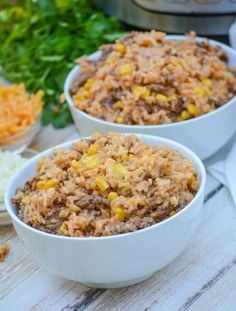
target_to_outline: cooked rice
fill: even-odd
[[[110,133],[103,135],[96,133],[91,138],[78,141],[69,149],[60,148],[55,149],[52,156],[41,158],[37,164],[37,172],[25,185],[23,189],[18,189],[16,194],[12,200],[18,210],[19,218],[29,225],[40,230],[50,233],[74,237],[106,236],[135,231],[152,225],[172,216],[186,206],[193,198],[198,188],[197,176],[191,161],[176,151],[164,146],[151,146],[144,143],[135,136]]]
[[[106,45],[101,48],[102,56],[98,61],[90,61],[87,57],[83,57],[77,61],[81,66],[80,74],[75,79],[71,88],[75,106],[93,116],[112,122],[123,124],[151,125],[168,123],[181,121],[200,116],[212,111],[223,105],[236,94],[236,79],[227,64],[227,55],[219,46],[215,47],[211,46],[207,39],[203,42],[196,42],[194,33],[189,33],[187,41],[173,40],[167,40],[164,33],[153,31],[149,32],[134,32],[122,38],[114,44]]]

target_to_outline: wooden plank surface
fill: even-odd
[[[10,244],[11,250],[5,262],[0,264],[0,311],[57,310],[95,310],[99,311],[114,310],[161,310],[165,311],[182,310],[219,310],[230,311],[236,310],[236,289],[235,285],[236,269],[236,209],[227,190],[217,181],[208,175],[204,207],[201,224],[195,236],[187,250],[172,263],[168,266],[155,274],[152,278],[138,285],[126,288],[109,290],[91,289],[78,283],[63,279],[52,274],[40,267],[25,248],[23,243],[16,235],[12,226],[0,227],[0,243],[6,241]],[[49,127],[45,128],[36,138],[33,147],[39,150],[43,150],[56,144],[76,138],[78,134],[73,126],[57,131]]]
[[[154,277],[139,285],[119,290],[111,290],[107,291],[90,305],[88,310],[117,310],[117,306],[122,310],[154,310],[182,310],[191,310],[191,307],[204,295],[208,296],[208,290],[216,283],[236,265],[236,212],[234,207],[231,203],[231,199],[226,189],[221,189],[216,195],[205,203],[201,224],[191,244],[183,254],[167,267],[158,272]],[[222,209],[222,202],[226,203]],[[208,309],[198,309],[202,311]]]

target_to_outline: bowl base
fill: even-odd
[[[108,289],[109,288],[120,288],[134,285],[139,283],[147,279],[153,275],[155,274],[155,272],[150,274],[149,274],[142,277],[138,278],[128,281],[123,282],[109,283],[84,283],[83,281],[83,284],[89,287],[98,288]]]

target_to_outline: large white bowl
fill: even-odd
[[[35,172],[35,166],[37,161],[43,156],[47,156],[51,154],[52,148],[36,156],[25,164],[15,175],[11,180],[7,188],[5,196],[5,202],[8,212],[12,219],[13,224],[18,234],[37,261],[43,266],[52,272],[66,278],[83,283],[89,286],[103,288],[128,286],[139,282],[145,279],[175,259],[188,245],[198,225],[203,204],[204,191],[206,176],[204,167],[200,159],[191,151],[182,145],[166,139],[147,135],[136,135],[142,140],[151,145],[167,145],[174,149],[178,150],[192,161],[197,172],[200,183],[200,187],[194,199],[182,210],[170,218],[150,227],[131,233],[123,234],[107,237],[93,237],[89,238],[65,237],[50,234],[34,229],[20,220],[17,216],[17,212],[15,206],[11,203],[11,198],[15,195],[17,188],[22,187],[25,183]],[[73,142],[61,144],[60,147],[70,148]]]
[[[161,125],[148,125],[144,126],[136,125],[122,125],[105,121],[94,117],[73,106],[73,99],[70,93],[70,88],[73,81],[80,71],[80,66],[76,65],[70,72],[66,79],[64,89],[65,96],[67,101],[75,123],[80,132],[81,136],[88,136],[96,131],[103,132],[113,131],[125,133],[129,132],[145,134],[156,135],[168,138],[184,144],[195,152],[202,159],[208,158],[221,148],[233,135],[236,129],[236,124],[235,120],[236,112],[236,97],[233,97],[228,103],[214,111],[202,116],[189,120],[181,122]],[[229,59],[229,66],[236,65],[236,51],[226,45],[216,41],[210,40],[211,45],[220,45],[227,54]],[[94,61],[100,58],[101,52],[99,51],[89,56],[89,58]],[[170,40],[185,40],[186,36],[166,36]],[[203,38],[197,38],[198,42],[204,40]]]

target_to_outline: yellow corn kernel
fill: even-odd
[[[194,89],[197,94],[201,96],[205,96],[205,92],[202,88],[198,87],[195,87]]]
[[[114,58],[113,57],[109,57],[106,61],[106,65],[109,65],[113,63],[114,62]],[[102,67],[105,68],[105,67],[106,66]]]
[[[123,157],[122,160],[123,162],[132,160],[135,156],[132,154],[128,154],[128,155]]]
[[[169,100],[170,99],[166,96],[162,94],[158,93],[156,96],[156,98],[159,102],[160,101],[167,103]]]
[[[52,179],[49,179],[46,184],[46,186],[48,189],[54,187],[56,188],[58,185],[58,183]]]
[[[88,79],[87,81],[83,86],[85,90],[89,90],[95,81],[95,79],[93,78]]]
[[[67,232],[67,224],[66,226],[65,221],[61,226],[59,230],[60,234],[66,234]]]
[[[194,175],[193,174],[188,178],[187,183],[187,184],[190,188],[192,184],[192,183],[196,181],[196,179]]]
[[[188,112],[192,115],[197,115],[198,111],[197,107],[196,106],[196,105],[189,103],[191,104],[187,104],[187,107],[186,105]]]
[[[110,192],[108,195],[107,199],[110,201],[111,201],[119,196],[118,195],[116,192]]]
[[[124,54],[126,52],[126,48],[124,44],[120,43],[117,43],[116,46],[116,50],[121,53]]]
[[[74,96],[76,100],[81,101],[85,100],[84,99],[84,96],[82,95],[78,92],[78,94],[77,92],[75,96]]]
[[[175,60],[171,60],[170,63],[176,67],[180,66],[181,65],[180,62],[179,62]]]
[[[84,89],[83,94],[85,98],[90,98],[91,96],[91,92],[87,91],[89,90],[85,90]]]
[[[142,95],[140,96],[143,98],[149,97],[150,95],[150,90],[148,88],[144,88],[146,89]]]
[[[177,95],[176,94],[172,94],[169,98],[170,101],[177,100]]]
[[[88,168],[96,168],[94,167],[98,166],[98,159],[99,159],[97,154],[93,155],[89,155],[91,156],[85,155],[84,155],[82,160],[83,160]]]
[[[198,184],[199,184],[197,180],[195,175],[193,173],[188,179],[187,184],[190,189],[194,191],[198,188]]]
[[[89,156],[97,154],[97,152],[98,152],[100,147],[98,146],[100,145],[92,144],[92,146],[91,144],[87,153]]]
[[[122,65],[120,68],[120,74],[123,75],[127,75],[131,73],[131,65],[129,64],[124,64],[126,65]]]
[[[188,112],[184,110],[184,111],[181,112],[180,118],[183,120],[187,120],[189,117],[189,116]]]
[[[118,109],[122,109],[124,105],[122,101],[118,100],[120,101],[115,102],[113,105],[114,108]]]
[[[98,166],[98,162],[94,159],[91,159],[91,160],[87,162],[87,167],[90,169],[94,168]]]
[[[190,188],[192,191],[196,191],[197,190],[199,186],[199,182],[196,180],[194,181],[193,181],[190,187]]]
[[[71,161],[71,165],[73,169],[74,168],[76,170],[81,168],[81,167],[80,163],[76,160],[75,159]]]
[[[137,95],[141,95],[143,91],[143,87],[141,86],[136,86],[135,88],[134,86],[133,93],[133,94]]]
[[[127,174],[128,172],[128,171],[122,164],[118,163],[119,164],[114,165],[114,171],[118,173],[123,176]]]
[[[209,88],[212,88],[212,81],[209,79],[205,79],[201,80],[201,82],[202,83]]]
[[[22,203],[29,203],[31,197],[28,195],[24,196],[22,199]]]
[[[127,191],[130,190],[130,185],[128,184],[122,187],[122,188]]]
[[[118,217],[119,221],[124,221],[125,216],[124,211],[123,209],[119,207],[115,207],[113,210],[114,215]]]
[[[58,186],[57,182],[56,182],[52,179],[48,179],[50,180],[44,181],[45,180],[38,181],[37,185],[37,189],[41,190],[43,189],[47,189],[51,188],[56,187]]]
[[[135,156],[132,154],[128,154],[128,160],[132,160]]]
[[[176,212],[177,211],[173,210],[169,213],[169,217],[170,217],[176,214]]]
[[[116,122],[121,124],[125,121],[124,120],[122,116],[118,116],[116,119]]]
[[[163,169],[165,172],[166,173],[170,173],[172,171],[172,167],[168,165],[163,168]]]
[[[81,209],[81,208],[77,206],[72,204],[72,206],[71,204],[69,208],[71,212],[75,212],[76,213],[80,211]]]
[[[132,92],[134,93],[132,94],[139,95],[144,98],[150,96],[150,90],[147,88],[143,86],[137,86],[135,87],[134,88]]]
[[[108,187],[109,189],[109,184],[108,184],[103,176],[98,176],[95,181],[97,186],[98,186],[101,191],[105,191]]]
[[[37,182],[37,189],[42,190],[40,189],[45,189],[45,187],[46,181],[41,181],[41,180]]]

